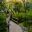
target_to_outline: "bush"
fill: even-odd
[[[7,27],[6,18],[6,14],[4,13],[0,13],[0,32],[6,32]]]

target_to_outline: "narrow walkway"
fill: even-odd
[[[20,26],[11,21],[9,23],[9,32],[22,32],[22,30]]]
[[[10,16],[7,18],[6,19],[7,24],[10,24],[9,25],[9,32],[22,32],[22,31],[21,27],[12,21],[10,21]],[[9,22],[10,23],[8,23],[8,22]]]

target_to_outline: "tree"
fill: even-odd
[[[29,12],[29,4],[28,0],[24,1],[26,0],[21,0],[23,1],[25,13],[26,13],[27,9]]]
[[[0,12],[1,10],[0,17],[0,32],[7,32],[7,29],[5,28],[7,28],[6,17],[7,16],[5,12],[2,13],[2,9],[4,11],[6,6],[5,5],[5,4],[1,2],[0,5]]]
[[[20,12],[22,5],[21,1],[20,3],[16,2],[14,5],[13,10],[16,12]]]

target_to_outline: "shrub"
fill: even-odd
[[[0,13],[0,32],[6,32],[7,27],[6,18],[6,14],[4,13]]]

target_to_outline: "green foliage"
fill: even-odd
[[[4,6],[1,1],[0,5],[0,9],[2,9]]]
[[[17,11],[20,12],[22,7],[22,3],[20,2],[21,3],[16,2],[14,5],[13,9],[16,13]]]
[[[21,18],[22,15],[23,19],[25,17],[25,13],[17,13],[17,12],[12,15],[16,18]]]
[[[0,19],[1,21],[6,19],[6,14],[4,13],[0,13]]]
[[[0,32],[7,32],[7,25],[6,20],[7,14],[6,10],[7,12],[7,7],[5,3],[3,2],[1,2],[0,5]]]
[[[23,25],[25,26],[23,27],[28,27],[32,25],[32,23],[27,21],[24,21]]]
[[[7,32],[7,27],[6,18],[6,14],[4,13],[0,13],[0,32]]]

